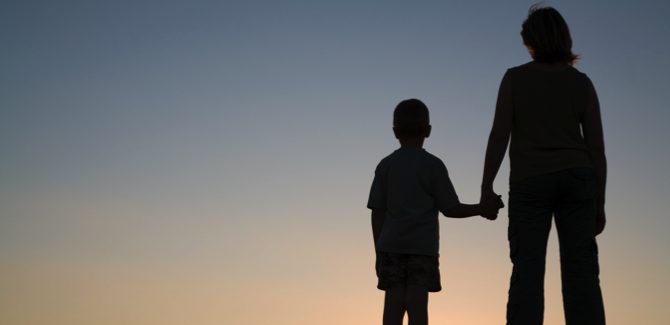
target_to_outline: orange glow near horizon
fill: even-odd
[[[207,256],[181,265],[168,259],[164,264],[133,259],[95,260],[44,258],[38,261],[19,260],[3,270],[2,283],[3,293],[0,297],[0,317],[5,324],[120,324],[125,323],[166,325],[189,324],[378,324],[381,318],[383,293],[376,289],[372,255],[366,239],[345,243],[334,238],[313,236],[285,237],[283,241],[256,251],[257,256]],[[502,247],[489,254],[485,251],[493,247],[475,245],[478,237],[455,235],[443,238],[441,262],[444,291],[430,295],[430,318],[432,324],[456,324],[465,325],[500,324],[504,322],[506,291],[510,265],[501,254],[506,248]],[[635,299],[624,304],[631,308],[620,308],[622,303],[616,293],[626,292],[628,284],[612,282],[608,279],[627,277],[626,271],[615,268],[605,258],[603,283],[610,324],[658,324],[659,314],[645,314],[641,311],[651,309]],[[556,244],[552,234],[548,259],[545,325],[563,324]],[[448,222],[452,232],[472,229],[477,226]]]
[[[478,202],[487,140],[491,129],[500,81],[507,69],[530,61],[518,31],[528,12],[529,1],[192,1],[66,1],[3,1],[0,7],[0,300],[0,325],[381,325],[384,292],[376,289],[370,213],[365,207],[377,163],[399,146],[392,132],[393,109],[402,98],[419,98],[429,107],[432,130],[424,148],[443,160],[462,203]],[[602,113],[608,163],[607,228],[598,238],[603,292],[608,325],[665,325],[670,323],[669,194],[670,76],[670,1],[599,1],[561,1],[559,10],[569,24],[576,53],[583,54],[575,68],[589,76],[597,90]],[[495,222],[476,217],[463,220],[440,218],[440,263],[443,291],[429,295],[429,318],[432,325],[504,325],[510,268],[506,208]],[[556,234],[552,230],[547,261],[545,325],[564,325]],[[509,164],[505,159],[493,187],[507,199]]]

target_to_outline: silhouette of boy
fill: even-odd
[[[427,306],[428,302],[428,293],[441,291],[441,284],[438,258],[439,252],[438,211],[451,218],[463,218],[479,215],[486,216],[490,220],[496,219],[498,210],[504,206],[498,195],[480,204],[464,204],[460,203],[443,162],[422,148],[424,139],[429,137],[431,131],[428,108],[419,99],[408,99],[399,103],[394,111],[393,131],[401,147],[380,161],[376,169],[367,205],[372,211],[372,227],[376,253],[376,270],[378,278],[378,288],[385,291],[385,298],[383,320],[383,325],[401,325],[406,310],[410,325],[428,324]]]

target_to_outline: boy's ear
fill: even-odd
[[[430,136],[432,128],[433,127],[429,124],[426,128],[425,133],[425,138],[428,138]]]
[[[393,127],[392,127],[394,135],[396,139],[400,139],[398,135],[398,132],[395,126]]]

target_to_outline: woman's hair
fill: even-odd
[[[579,57],[572,53],[572,41],[569,29],[565,21],[558,11],[551,7],[535,4],[529,8],[528,16],[522,25],[522,29],[521,34],[524,44],[532,49],[532,55],[534,60],[547,63],[564,63],[573,64]]]

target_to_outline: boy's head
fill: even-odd
[[[396,107],[394,111],[393,122],[393,129],[396,138],[400,140],[420,139],[427,138],[430,134],[431,128],[429,118],[429,113],[428,109],[424,103],[417,99],[408,99],[400,102]]]

